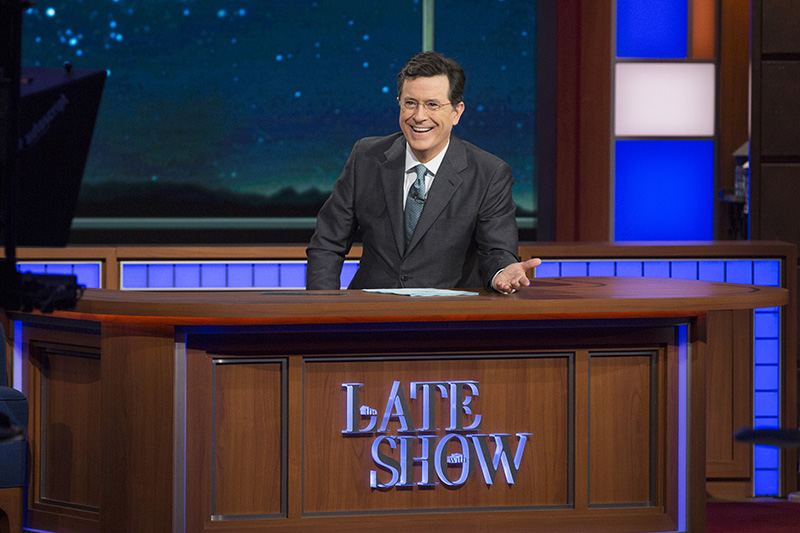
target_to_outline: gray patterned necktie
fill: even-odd
[[[424,165],[420,164],[414,168],[417,174],[417,178],[410,188],[406,202],[404,213],[405,237],[406,246],[409,243],[413,234],[424,205],[425,199],[425,177],[427,169]]]

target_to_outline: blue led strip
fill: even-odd
[[[43,275],[75,275],[77,279],[77,283],[88,288],[102,288],[101,283],[101,262],[17,262],[17,268],[19,272]]]
[[[670,260],[578,260],[546,261],[535,270],[537,278],[598,276],[617,277],[656,277],[737,283],[751,285],[780,286],[780,272],[781,264],[779,260],[698,260],[692,259]],[[755,428],[780,427],[780,378],[781,314],[779,307],[756,309],[754,313],[753,422]],[[755,496],[770,496],[780,494],[780,457],[776,447],[756,445],[753,454],[753,480]]]
[[[215,262],[123,262],[121,264],[121,276],[120,289],[125,290],[228,290],[305,289],[306,262],[302,261],[276,261],[254,262],[243,261]],[[349,284],[358,268],[358,262],[348,260],[343,267],[340,280],[343,288]]]

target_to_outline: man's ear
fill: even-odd
[[[455,116],[453,120],[453,125],[454,125],[458,124],[459,120],[465,109],[465,105],[463,101],[462,101],[457,104],[457,105],[453,107],[453,111],[455,114]]]

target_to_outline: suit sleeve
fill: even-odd
[[[315,232],[306,250],[307,256],[306,288],[310,290],[340,290],[340,278],[343,262],[352,245],[358,226],[354,207],[355,163],[358,143],[356,143],[340,176],[335,183],[330,196],[318,213]]]
[[[492,280],[498,271],[515,262],[519,262],[518,249],[518,230],[516,220],[516,206],[513,200],[511,188],[513,184],[513,180],[510,166],[506,163],[501,161],[495,169],[480,208],[476,229],[476,241],[478,249],[481,277],[485,287],[492,291]]]

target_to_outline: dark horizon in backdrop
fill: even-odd
[[[354,143],[361,137],[386,135],[397,131],[396,74],[407,58],[422,50],[423,2],[406,0],[366,4],[357,0],[331,1],[187,0],[168,2],[141,0],[66,1],[49,0],[26,11],[23,18],[23,66],[58,67],[67,62],[78,68],[106,68],[108,76],[78,202],[72,242],[199,242],[295,242],[309,237],[316,213],[328,195]],[[454,134],[505,159],[512,167],[521,230],[532,232],[538,215],[535,150],[537,8],[535,2],[473,1],[468,8],[455,0],[438,0],[435,4],[435,49],[459,61],[467,72],[466,111]],[[223,231],[215,227],[225,220],[236,220]]]

